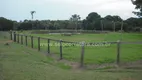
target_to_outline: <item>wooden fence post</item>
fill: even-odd
[[[31,48],[33,48],[33,36],[31,36]]]
[[[17,39],[18,37],[17,41],[19,44],[19,34],[17,34]]]
[[[12,31],[10,31],[10,38],[12,41]]]
[[[23,44],[23,35],[21,35],[21,44]]]
[[[16,42],[16,32],[14,32],[14,42]]]
[[[49,38],[47,42],[48,46],[48,54],[50,54],[50,40]]]
[[[40,37],[38,37],[38,51],[40,51]]]
[[[25,43],[27,47],[27,35],[25,35]]]
[[[17,38],[16,36],[16,41],[18,44],[18,34],[16,34]]]
[[[116,62],[119,66],[120,60],[120,45],[121,43],[119,39],[117,42],[117,58]]]
[[[82,42],[81,47],[82,47],[81,52],[81,58],[80,67],[83,67],[84,65],[84,56],[85,46],[85,42]]]
[[[60,60],[64,59],[63,58],[62,53],[62,40],[60,38]]]

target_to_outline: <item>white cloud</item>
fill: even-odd
[[[87,6],[94,5],[101,5],[113,3],[122,2],[130,2],[130,0],[43,0],[48,3],[49,2],[59,3],[66,4],[71,4],[84,5],[89,5]]]
[[[134,11],[134,6],[131,2],[130,0],[11,0],[13,1],[6,0],[2,0],[3,5],[0,6],[1,11],[0,16],[7,16],[8,18],[21,19],[30,18],[29,11],[34,10],[38,11],[37,12],[35,15],[35,18],[40,19],[69,19],[70,16],[75,13],[80,15],[83,19],[91,12],[98,12],[101,16],[112,15],[118,15],[122,17],[124,19],[128,18],[135,15],[131,12]],[[5,5],[8,7],[4,7],[2,6]],[[17,11],[18,13],[19,15],[17,15]]]
[[[71,7],[73,8],[71,9],[75,10],[71,12],[74,12],[79,13],[84,18],[91,12],[97,12],[103,16],[110,15],[118,15],[125,19],[130,17],[132,16],[136,16],[131,12],[134,11],[134,7],[135,8],[133,4],[132,4],[130,0],[51,0],[53,1],[49,0],[46,0],[46,2],[56,3],[58,4],[67,5]]]

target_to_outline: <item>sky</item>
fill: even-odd
[[[103,17],[105,17],[107,15],[118,15],[124,20],[130,17],[137,17],[131,12],[134,11],[135,11],[135,7],[131,2],[131,0],[0,0],[0,17],[4,17],[12,20],[16,20],[18,21],[28,19],[26,20],[30,20],[31,18],[30,10],[31,11],[36,11],[36,13],[34,15],[34,19],[37,20],[49,20],[47,19],[54,20],[67,20],[72,16],[70,15],[76,14],[80,15],[81,19],[85,19],[90,12],[96,12],[102,16]]]

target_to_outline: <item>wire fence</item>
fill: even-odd
[[[130,47],[128,46],[123,46],[124,44],[133,45],[139,44],[140,45],[139,47],[133,46],[133,48],[131,46],[131,49],[135,48],[141,48],[142,46],[142,41],[138,42],[123,42],[119,40],[118,41],[110,42],[95,42],[91,43],[79,42],[73,42],[61,40],[59,40],[47,38],[38,37],[29,35],[22,34],[18,34],[14,32],[10,32],[10,39],[17,43],[37,49],[39,51],[46,51],[47,56],[48,55],[53,53],[53,52],[59,56],[57,57],[61,60],[64,59],[68,59],[72,61],[78,61],[80,63],[80,67],[82,67],[87,63],[90,61],[90,63],[96,60],[97,59],[101,62],[101,61],[112,62],[116,62],[119,66],[121,57],[124,57],[126,56],[126,53],[125,55],[121,54],[125,52],[125,50],[123,49],[127,49]],[[109,47],[103,48],[99,47],[95,48],[93,51],[90,49],[94,47],[87,47],[89,44],[89,46],[94,45],[98,45],[96,44],[106,45],[111,44],[111,46]],[[98,54],[99,52],[100,56],[93,56],[90,54]],[[86,54],[90,56],[85,56],[86,53],[90,51],[92,51],[92,53],[88,54],[90,53]],[[104,57],[103,60],[99,60],[100,58],[98,57],[102,56]],[[109,53],[110,51],[110,54],[104,55],[104,52]],[[138,51],[140,55],[142,53],[139,51]],[[112,57],[112,55],[115,56],[117,57]],[[72,54],[75,53],[77,54]],[[140,50],[142,49],[138,49]],[[128,49],[127,51],[129,51]],[[124,52],[122,52],[123,50]],[[96,59],[94,59],[95,57]],[[122,58],[124,59],[126,58]]]

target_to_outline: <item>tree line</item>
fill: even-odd
[[[142,0],[131,0],[134,5],[137,6],[134,8],[140,10],[137,12],[132,12],[138,16],[138,18],[136,18],[132,17],[127,19],[128,20],[123,20],[120,16],[114,15],[108,15],[104,17],[101,17],[97,12],[93,12],[89,13],[85,20],[83,20],[82,21],[80,16],[76,14],[72,15],[69,20],[33,20],[33,14],[36,12],[31,10],[32,20],[27,20],[21,21],[19,22],[7,19],[3,17],[0,17],[0,30],[4,31],[9,30],[41,30],[56,30],[63,29],[80,30],[100,30],[105,31],[103,30],[112,31],[117,31],[122,30],[127,32],[134,31],[141,31],[142,27]]]
[[[104,17],[101,17],[98,13],[94,12],[92,12],[86,17],[87,18],[83,20],[82,21],[80,16],[76,14],[72,15],[70,19],[68,20],[29,20],[19,21],[21,22],[14,21],[1,17],[0,18],[0,30],[4,31],[9,30],[57,30],[62,29],[79,30],[92,30],[107,31],[105,30],[110,31],[118,31],[122,29],[123,30],[127,32],[130,31],[140,31],[142,27],[142,18],[133,18],[133,17],[126,19],[128,20],[123,20],[122,18],[118,16],[114,16],[108,15]]]

